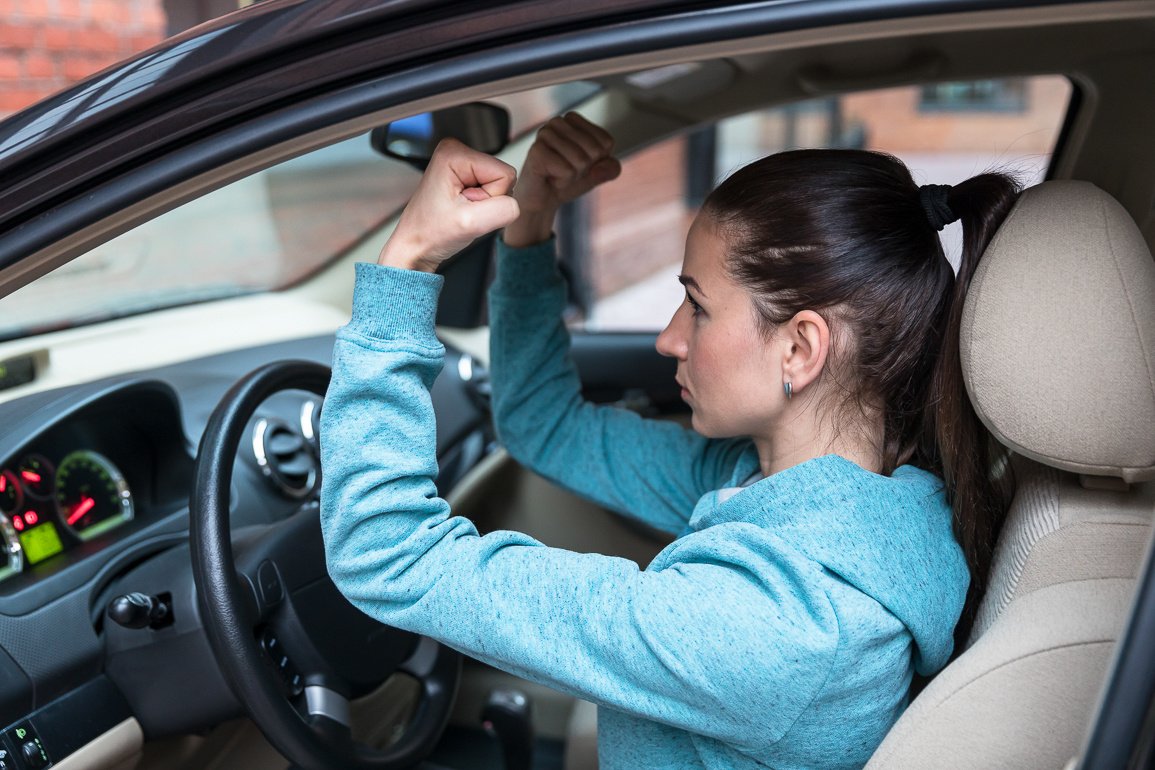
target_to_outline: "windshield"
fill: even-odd
[[[285,288],[303,280],[375,232],[403,206],[419,182],[420,172],[407,164],[376,153],[365,134],[318,150],[241,179],[159,216],[81,256],[23,288],[0,299],[0,341],[184,304]],[[598,91],[596,85],[579,81],[489,100],[509,108],[514,138]]]

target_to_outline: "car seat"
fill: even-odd
[[[996,438],[1013,452],[1017,491],[998,542],[989,583],[966,650],[929,683],[896,724],[868,764],[866,770],[1028,768],[1064,768],[1079,751],[1132,602],[1137,575],[1150,538],[1155,499],[1148,481],[1155,475],[1155,264],[1136,226],[1118,202],[1088,182],[1051,181],[1025,191],[987,249],[969,288],[960,339],[965,381],[977,413]]]

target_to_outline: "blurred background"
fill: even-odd
[[[5,117],[132,54],[145,50],[167,37],[242,6],[250,4],[250,0],[79,0],[0,0],[0,120]]]

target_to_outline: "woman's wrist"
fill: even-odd
[[[383,266],[435,273],[438,266],[437,260],[427,260],[422,258],[420,245],[411,242],[404,238],[393,236],[387,241],[378,258],[378,264]]]
[[[545,211],[527,211],[523,209],[522,214],[513,222],[506,226],[502,235],[504,243],[511,248],[522,248],[530,246],[546,241],[551,237],[556,210],[552,209]]]

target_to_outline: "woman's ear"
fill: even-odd
[[[824,367],[829,353],[831,341],[830,329],[824,318],[815,311],[805,310],[798,313],[779,327],[778,333],[788,345],[783,361],[783,370],[784,382],[791,383],[793,393],[797,394],[818,379]]]

